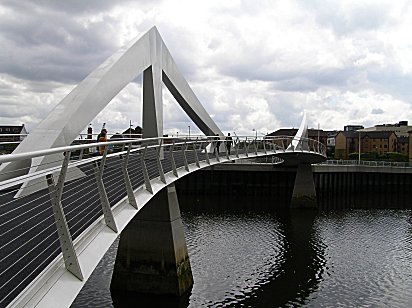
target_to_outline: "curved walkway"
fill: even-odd
[[[191,141],[167,139],[154,139],[134,141],[119,141],[108,143],[107,147],[113,147],[124,151],[99,157],[84,157],[83,151],[97,144],[61,148],[31,153],[31,158],[47,154],[66,153],[66,158],[72,156],[67,173],[77,169],[82,172],[82,176],[65,183],[61,201],[83,280],[79,279],[66,270],[60,246],[52,209],[50,205],[50,193],[48,189],[39,189],[39,183],[34,183],[35,178],[43,180],[46,174],[59,173],[62,167],[43,166],[34,173],[17,177],[7,181],[0,182],[0,223],[1,227],[0,240],[1,253],[0,271],[1,275],[0,294],[0,306],[11,304],[17,306],[25,305],[44,307],[69,306],[109,247],[128,223],[149,200],[158,192],[181,177],[211,165],[243,159],[274,155],[286,160],[304,159],[310,157],[320,161],[325,160],[325,150],[314,141],[310,141],[308,149],[296,151],[287,148],[294,137],[283,137],[271,139],[258,139],[245,137],[237,140],[230,155],[224,151],[224,142],[220,141],[221,155],[208,154],[205,150],[210,143],[214,146],[219,141],[206,138]],[[107,196],[110,214],[105,213],[98,188],[94,166],[98,162],[106,167],[102,169],[103,175],[102,180]],[[25,187],[37,188],[35,192],[23,197],[14,198],[22,183],[31,183]],[[127,169],[133,194],[128,196],[124,165],[128,158]],[[0,157],[0,162],[29,158],[25,156],[7,155]]]

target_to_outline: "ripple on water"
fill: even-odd
[[[268,279],[276,266],[281,263],[284,249],[284,239],[278,222],[269,214],[258,215],[248,212],[232,214],[227,213],[223,215],[203,214],[199,216],[184,215],[185,224],[188,231],[187,239],[190,258],[192,264],[202,264],[201,268],[192,266],[195,283],[192,290],[191,303],[196,297],[196,306],[199,302],[208,303],[215,303],[211,306],[227,306],[238,302],[251,294],[257,288]]]
[[[278,306],[293,307],[299,306],[318,307],[340,306],[345,307],[375,306],[408,307],[412,299],[412,230],[411,211],[373,210],[363,211],[357,210],[323,213],[307,221],[300,216],[296,221],[281,218],[269,212],[253,213],[239,210],[216,213],[204,211],[182,212],[188,249],[195,283],[191,292],[189,302],[189,307],[274,307]],[[112,302],[109,289],[112,266],[115,259],[116,242],[96,270],[74,303],[73,307],[112,307]]]
[[[334,301],[346,307],[373,306],[383,306],[387,305],[401,307],[407,307],[412,300],[411,290],[412,284],[412,269],[410,249],[412,242],[411,224],[408,220],[411,215],[411,211],[387,210],[355,210],[351,211],[325,214],[318,218],[316,225],[327,248],[325,252],[328,263],[333,262],[333,272],[324,279],[320,285],[320,290],[316,293],[316,297],[309,300],[310,306],[326,306]]]

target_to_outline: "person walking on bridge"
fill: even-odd
[[[232,143],[232,138],[229,132],[226,138],[226,146],[228,155],[230,155]]]
[[[221,143],[220,139],[219,134],[214,135],[216,136],[215,139],[216,140],[215,147],[213,152],[215,153],[216,150],[218,156],[220,153],[220,141]]]

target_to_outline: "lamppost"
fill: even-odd
[[[360,166],[361,154],[361,132],[359,129],[358,134],[359,132],[358,139],[358,163]]]
[[[133,128],[132,122],[133,121],[129,120],[129,135],[131,140],[132,136],[132,126]]]
[[[178,139],[178,132],[176,132],[177,137]]]
[[[253,131],[255,131],[255,137],[257,140],[257,131],[254,127],[252,130]]]
[[[190,125],[188,125],[188,134],[190,140]]]

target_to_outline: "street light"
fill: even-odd
[[[189,140],[190,138],[190,125],[188,125],[188,134],[189,132],[188,136],[189,134]]]
[[[132,136],[132,126],[133,128],[132,122],[133,121],[129,120],[129,135],[131,140]]]
[[[358,139],[358,162],[360,166],[361,156],[361,132],[359,129],[358,134],[359,132]]]

